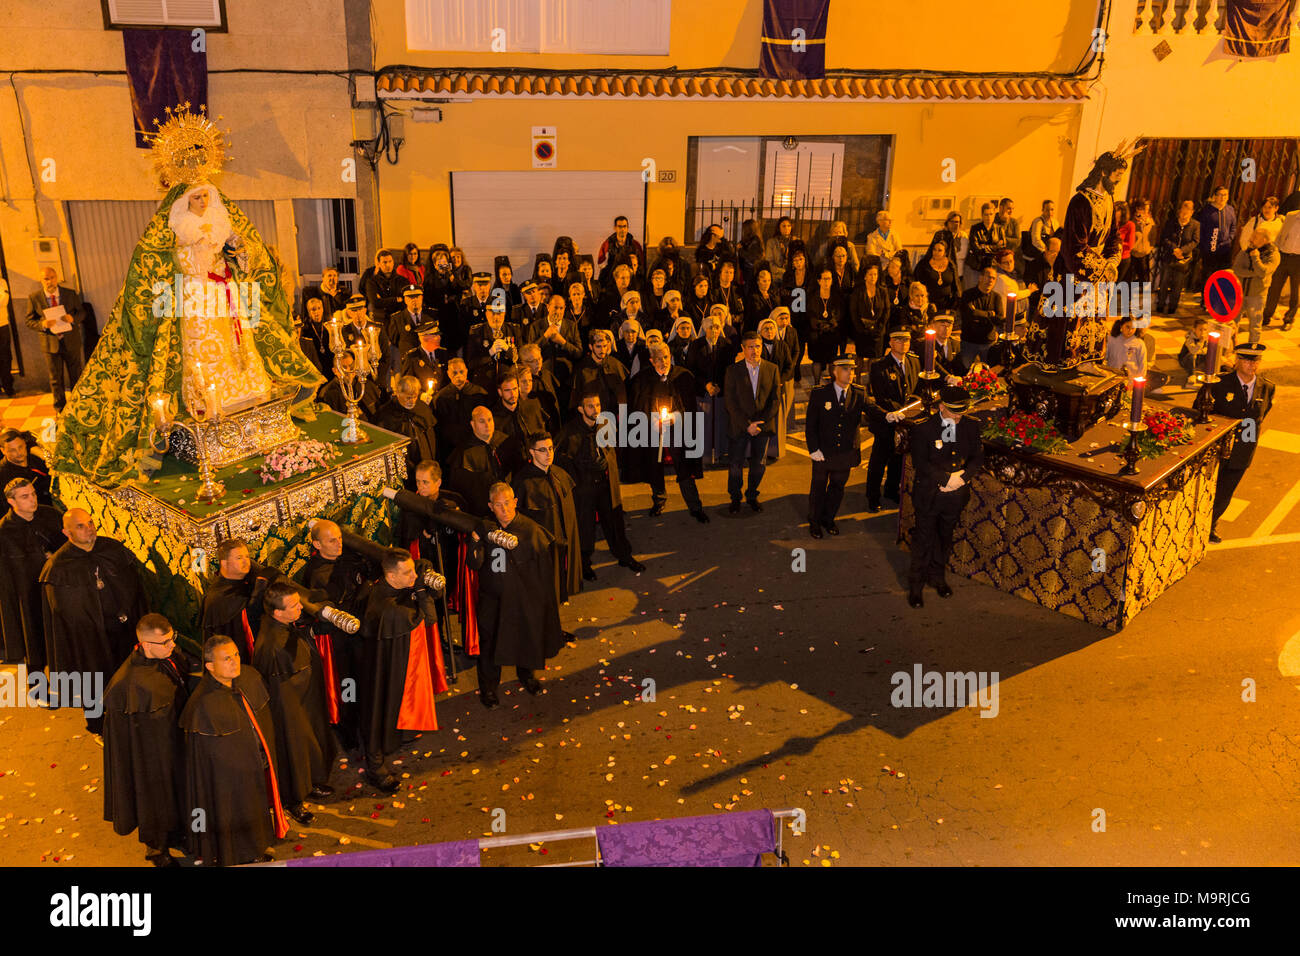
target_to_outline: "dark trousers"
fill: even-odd
[[[1237,487],[1245,474],[1245,468],[1233,468],[1222,462],[1217,476],[1212,518],[1212,531],[1221,516],[1230,503]]]
[[[761,431],[756,435],[751,435],[745,431],[736,436],[730,436],[729,443],[728,491],[732,502],[738,503],[741,497],[742,477],[746,458],[748,458],[749,476],[745,496],[750,502],[757,501],[759,486],[766,469],[765,451],[772,433]]]
[[[812,466],[808,516],[810,525],[826,525],[834,520],[841,505],[851,468],[832,465],[826,462],[813,461]]]
[[[575,506],[577,514],[581,547],[584,564],[590,566],[590,557],[595,548],[595,527],[599,524],[611,553],[617,561],[625,561],[632,557],[632,550],[627,537],[623,508],[613,506],[611,491],[607,481],[601,485],[580,487],[575,495]]]
[[[64,376],[66,371],[68,389],[74,387],[81,373],[81,357],[78,350],[66,342],[61,342],[58,353],[44,353],[48,372],[54,407],[61,411],[66,403]]]
[[[1169,260],[1161,267],[1160,280],[1157,298],[1156,311],[1171,314],[1177,310],[1181,295],[1186,286],[1190,265],[1180,264],[1175,260]]]
[[[1281,253],[1280,262],[1272,277],[1263,313],[1264,321],[1271,320],[1282,296],[1283,286],[1290,282],[1290,296],[1289,303],[1285,316],[1285,321],[1292,321],[1296,318],[1300,300],[1300,254]]]
[[[908,577],[910,590],[919,590],[926,582],[936,586],[945,582],[945,571],[952,548],[954,531],[970,495],[969,488],[964,486],[955,491],[945,492],[936,490],[933,495],[916,498],[916,518],[911,541],[911,558]]]
[[[698,490],[696,479],[691,472],[691,466],[687,462],[679,460],[678,456],[684,455],[683,451],[677,451],[674,456],[672,463],[678,486],[688,510],[692,512],[702,510],[702,504]],[[665,481],[666,466],[663,462],[654,461],[649,464],[649,482],[652,494],[652,501],[658,504],[667,501]]]
[[[501,676],[501,667],[492,663],[487,654],[479,654],[477,661],[477,672],[479,689],[480,693],[490,692],[495,693],[499,687]],[[515,672],[518,679],[521,683],[533,677],[534,671],[528,668],[516,666]]]
[[[11,347],[11,325],[7,324],[0,328],[0,391],[7,393],[13,392],[12,358]]]
[[[1230,269],[1234,246],[1233,243],[1210,252],[1202,251],[1202,261],[1200,277],[1200,283],[1203,285],[1210,275],[1217,271]]]
[[[884,479],[883,495],[896,501],[899,500],[899,487],[902,457],[895,449],[893,430],[887,433],[876,434],[869,458],[866,479],[866,494],[868,505],[879,505],[881,497],[881,487],[882,475]]]

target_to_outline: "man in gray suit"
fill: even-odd
[[[745,334],[742,341],[743,361],[734,364],[727,369],[724,381],[724,399],[729,421],[729,464],[728,491],[731,499],[730,512],[734,514],[740,511],[742,476],[745,456],[749,458],[749,478],[745,496],[752,510],[759,513],[762,509],[758,501],[758,488],[765,470],[765,452],[768,440],[776,433],[781,387],[778,366],[762,358],[762,338],[755,330]]]
[[[30,294],[26,325],[40,334],[41,347],[46,360],[55,409],[62,412],[66,401],[64,375],[66,370],[68,388],[75,386],[82,370],[81,327],[85,312],[81,296],[75,290],[59,285],[57,273],[52,267],[46,267],[42,272],[42,287]],[[56,332],[51,328],[61,321],[71,326],[64,331]],[[61,318],[56,310],[62,310]]]

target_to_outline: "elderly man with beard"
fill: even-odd
[[[555,443],[557,464],[565,470],[575,482],[575,498],[582,549],[582,572],[585,580],[596,580],[596,575],[591,563],[595,547],[595,527],[599,523],[612,555],[620,565],[635,570],[641,570],[628,541],[622,504],[617,457],[614,448],[601,442],[600,435],[601,396],[594,389],[583,396],[578,414],[562,429]]]
[[[469,380],[467,363],[462,359],[453,357],[447,364],[448,382],[434,397],[433,408],[437,425],[437,440],[444,456],[449,456],[457,448],[471,440],[470,416],[476,407],[488,405],[490,401],[487,390]]]
[[[665,460],[672,465],[678,486],[689,513],[698,520],[705,515],[696,482],[703,478],[702,456],[698,445],[694,455],[687,446],[685,432],[690,416],[697,415],[694,378],[687,369],[672,365],[670,348],[661,341],[649,346],[649,365],[631,379],[631,407],[641,412],[664,432],[661,457],[659,444],[629,450],[629,482],[647,481],[651,486],[652,504],[649,516],[661,515],[666,505]]]
[[[32,481],[25,478],[13,478],[3,486],[3,493],[11,509],[0,521],[0,635],[0,653],[8,662],[26,661],[29,672],[40,672],[46,665],[46,644],[39,578],[43,566],[66,541],[62,531],[63,520],[58,510],[49,505],[40,503]]]
[[[478,549],[473,560],[479,571],[479,602],[480,652],[477,663],[480,701],[488,709],[499,706],[498,690],[502,666],[513,665],[519,681],[532,696],[540,693],[543,687],[534,675],[565,645],[565,634],[561,625],[556,588],[557,547],[553,536],[529,517],[518,513],[515,494],[508,484],[498,481],[490,490],[491,521],[488,530],[496,526],[516,537],[518,544],[512,551],[497,546]]]
[[[134,623],[146,612],[143,569],[137,557],[119,542],[99,535],[90,513],[75,507],[63,516],[63,530],[67,540],[47,561],[40,574],[48,663],[51,673],[100,673],[105,681],[128,656],[135,642]],[[103,716],[87,718],[87,728],[93,733],[100,733]]]
[[[626,405],[627,397],[626,387],[627,369],[611,354],[613,349],[613,334],[603,329],[593,329],[589,335],[589,352],[579,363],[575,370],[569,404],[570,409],[577,409],[585,393],[593,389],[600,397],[602,408],[616,413],[619,406]]]
[[[506,470],[512,473],[525,465],[528,460],[526,445],[528,436],[547,429],[541,405],[534,400],[522,397],[518,373],[512,370],[502,374],[497,385],[499,399],[492,409],[495,430],[503,436],[501,455]]]
[[[421,385],[418,379],[410,375],[398,378],[393,397],[380,410],[376,424],[380,427],[405,436],[410,440],[406,450],[408,465],[407,488],[413,488],[413,468],[422,460],[436,458],[437,445],[434,414],[419,396]]]
[[[472,437],[468,442],[455,450],[450,457],[446,474],[446,483],[466,500],[470,513],[483,517],[488,514],[488,491],[493,484],[509,480],[510,472],[503,449],[507,437],[496,431],[492,412],[484,406],[474,408],[471,418]]]

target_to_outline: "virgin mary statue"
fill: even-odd
[[[214,396],[221,412],[232,412],[289,392],[294,416],[311,420],[315,390],[324,379],[298,347],[282,277],[283,267],[274,249],[266,244],[244,213],[203,177],[172,184],[134,251],[123,287],[97,345],[59,418],[52,471],[82,477],[106,488],[149,475],[161,465],[161,455],[150,445],[151,395],[166,394],[179,415]]]

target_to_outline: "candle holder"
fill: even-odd
[[[1220,381],[1221,377],[1217,374],[1196,373],[1189,377],[1189,384],[1200,386],[1193,403],[1193,409],[1195,413],[1194,424],[1207,424],[1214,404],[1210,386]]]
[[[1121,423],[1121,427],[1129,433],[1127,442],[1123,453],[1124,465],[1117,474],[1124,476],[1130,476],[1139,474],[1137,463],[1140,457],[1139,438],[1140,433],[1147,431],[1149,427],[1143,422],[1129,422]]]
[[[344,322],[337,314],[324,324],[329,336],[329,347],[334,356],[334,370],[346,407],[340,440],[340,444],[358,444],[368,441],[368,435],[359,428],[360,402],[364,395],[367,378],[377,374],[380,359],[377,328],[371,327],[359,331],[360,339],[349,345],[345,340],[343,333]],[[353,357],[352,369],[344,369],[341,359],[343,355],[350,353]]]
[[[205,425],[217,426],[221,421],[220,404],[214,400],[216,385],[208,385],[199,396],[188,392],[185,399],[188,412],[196,424],[192,425],[175,417],[175,402],[172,396],[159,392],[151,394],[148,399],[153,412],[149,435],[150,446],[160,454],[165,454],[170,450],[172,430],[179,429],[191,437],[198,459],[200,487],[193,500],[210,505],[226,494],[224,483],[215,480],[208,440],[215,429],[198,427]]]
[[[940,373],[933,371],[928,372],[923,371],[918,374],[918,396],[923,401],[926,412],[932,412],[937,404],[937,397],[939,389]]]

